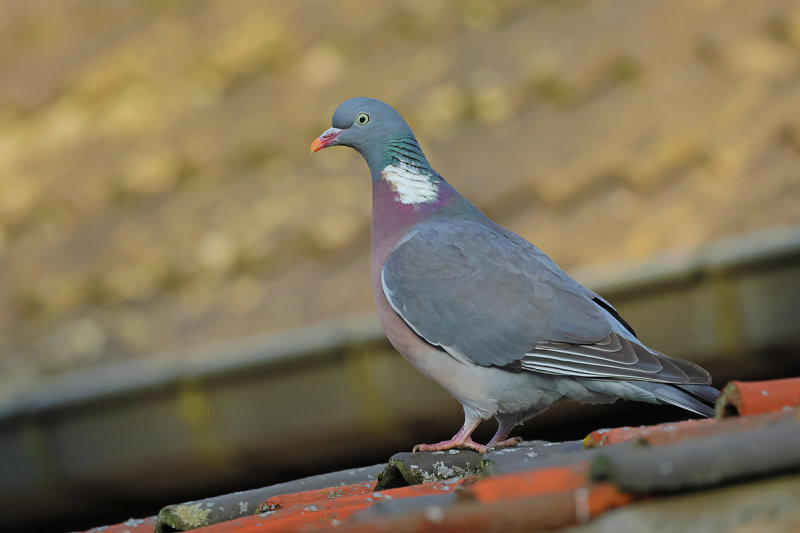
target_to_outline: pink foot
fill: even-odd
[[[482,455],[487,453],[487,447],[473,441],[470,437],[462,438],[457,438],[457,436],[449,440],[440,442],[435,444],[419,444],[413,447],[412,454],[421,451],[441,451],[453,449],[466,449],[475,451]]]
[[[500,441],[495,441],[493,438],[486,446],[486,448],[493,449],[500,449],[508,447],[512,447],[516,446],[524,440],[520,437],[513,437]]]

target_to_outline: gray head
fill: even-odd
[[[332,120],[332,127],[324,132],[311,144],[311,151],[315,152],[326,147],[339,145],[352,147],[364,157],[373,173],[379,172],[385,163],[385,155],[387,142],[401,138],[411,139],[416,146],[416,141],[411,130],[403,118],[390,106],[378,100],[364,97],[356,97],[345,101],[335,110]]]

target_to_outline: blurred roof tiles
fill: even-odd
[[[714,238],[797,221],[800,214],[800,36],[800,8],[791,0],[756,2],[491,2],[287,3],[239,2],[222,8],[215,2],[73,2],[62,4],[42,1],[4,2],[0,31],[0,188],[0,392],[14,392],[42,374],[278,329],[371,309],[367,262],[369,202],[367,172],[356,156],[341,149],[310,159],[306,146],[327,124],[332,110],[343,98],[364,93],[391,101],[407,116],[437,168],[489,214],[533,241],[566,267],[644,257],[662,249],[697,246]]]

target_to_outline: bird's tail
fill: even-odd
[[[650,393],[663,403],[677,406],[705,417],[713,417],[715,412],[714,407],[720,391],[710,385],[675,385],[671,384],[641,381],[632,383],[637,387]]]

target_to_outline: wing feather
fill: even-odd
[[[465,220],[421,223],[390,252],[381,272],[383,291],[391,307],[421,337],[433,345],[439,346],[463,363],[517,369],[552,374],[603,379],[647,380],[683,384],[702,384],[711,381],[707,372],[692,363],[667,357],[641,344],[615,321],[616,311],[603,299],[604,305],[597,304],[596,295],[570,278],[537,248],[520,237],[498,226]]]

